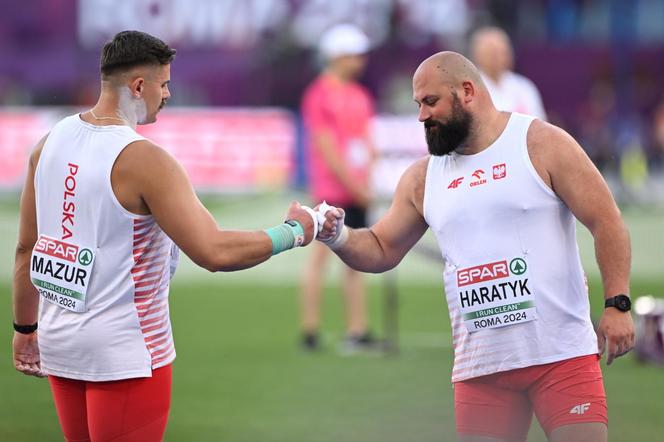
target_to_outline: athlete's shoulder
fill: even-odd
[[[40,140],[31,151],[29,159],[29,167],[34,171],[38,163],[47,140],[50,133],[50,131],[40,139]]]
[[[569,172],[570,168],[574,168],[582,163],[585,153],[581,147],[571,135],[561,128],[547,122],[538,119],[534,119],[530,126],[527,135],[527,148],[530,159],[535,168],[547,183],[551,183],[549,176],[556,174]]]
[[[527,136],[527,142],[529,150],[533,148],[537,149],[554,150],[563,146],[572,144],[576,144],[576,142],[572,136],[563,129],[555,125],[537,118],[535,118],[529,126]]]
[[[432,156],[428,155],[417,160],[406,169],[401,178],[397,187],[397,195],[402,196],[411,201],[416,207],[420,207],[423,200],[425,187],[426,177],[429,160]]]
[[[126,146],[125,151],[131,152],[137,155],[160,155],[165,154],[170,156],[166,150],[154,142],[146,138],[142,138],[131,142]]]
[[[405,176],[407,175],[413,179],[423,179],[425,178],[428,165],[431,155],[427,155],[418,159],[405,170],[404,175]]]
[[[178,164],[176,159],[166,150],[149,139],[139,139],[128,144],[118,157],[114,169],[124,169],[126,172],[132,170],[140,174],[161,174],[165,169],[169,169]]]

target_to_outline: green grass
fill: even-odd
[[[304,442],[439,441],[455,440],[451,386],[449,380],[451,365],[449,325],[439,286],[400,285],[402,343],[399,355],[342,357],[335,351],[342,327],[340,297],[334,287],[328,291],[325,304],[324,350],[318,354],[305,354],[296,347],[297,329],[296,287],[286,285],[273,286],[227,283],[224,275],[218,275],[217,284],[175,284],[172,293],[172,313],[178,356],[174,368],[173,404],[166,441],[300,441]],[[661,437],[661,417],[664,407],[654,392],[661,388],[662,368],[638,364],[630,358],[623,358],[604,370],[609,403],[610,441],[651,441]],[[35,441],[61,440],[47,382],[23,376],[13,371],[10,362],[10,327],[3,327],[0,332],[0,360],[5,361],[0,369],[0,440]],[[379,318],[382,294],[378,286],[373,283],[371,295],[372,318]],[[664,293],[664,284],[636,280],[635,291]],[[10,311],[9,287],[4,285],[0,287],[2,311]],[[534,424],[530,440],[543,441],[543,434]],[[600,299],[593,296],[594,305]]]
[[[329,285],[324,307],[324,351],[309,355],[298,350],[297,279],[308,250],[297,250],[281,255],[254,269],[232,274],[208,274],[185,260],[177,273],[171,295],[171,307],[178,357],[174,365],[173,403],[166,441],[295,442],[402,442],[455,441],[452,390],[449,382],[452,362],[448,318],[440,280],[440,265],[413,254],[398,267],[400,313],[400,354],[386,357],[341,357],[336,350],[342,333],[342,303],[336,285],[338,265],[327,271]],[[62,441],[47,381],[23,376],[13,370],[11,363],[11,308],[10,279],[17,219],[15,202],[0,201],[0,268],[0,304],[5,326],[0,328],[0,436],[0,441]],[[609,405],[610,441],[661,441],[664,405],[658,395],[662,388],[663,368],[638,364],[629,356],[604,369]],[[632,294],[664,295],[664,237],[661,233],[662,214],[633,211],[624,214],[632,234],[634,254]],[[223,227],[234,228],[259,228],[279,222],[290,198],[272,197],[251,198],[250,205],[240,199],[212,201],[213,212]],[[592,310],[597,316],[601,311],[601,294],[589,236],[582,231],[579,238],[584,265],[590,277]],[[369,276],[371,315],[374,329],[381,333],[382,276]],[[533,425],[530,441],[545,441],[537,424]]]

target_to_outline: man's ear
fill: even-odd
[[[476,91],[476,85],[471,81],[467,80],[462,82],[462,101],[465,103],[469,103],[473,101],[475,97]]]
[[[132,96],[136,98],[140,98],[142,95],[143,90],[145,81],[143,77],[136,77],[129,85]]]

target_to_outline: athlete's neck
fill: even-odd
[[[134,97],[128,87],[123,85],[115,87],[107,84],[102,84],[102,91],[98,101],[90,113],[86,115],[84,119],[95,125],[126,125],[135,129],[137,125],[144,121],[146,117],[146,108],[145,101],[141,98]]]
[[[490,146],[500,137],[508,123],[511,113],[498,111],[494,109],[483,118],[477,117],[474,118],[468,138],[465,143],[454,151],[461,155],[471,155],[476,154],[486,149]]]

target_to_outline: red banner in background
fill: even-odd
[[[157,123],[138,127],[138,132],[170,152],[184,167],[196,191],[224,193],[250,193],[287,190],[295,171],[295,153],[297,138],[295,116],[284,109],[249,109],[171,108],[160,112]],[[38,110],[22,109],[0,111],[0,190],[16,190],[22,187],[29,155],[33,147],[60,119],[78,111],[72,108],[43,108]],[[372,180],[374,190],[381,197],[390,199],[403,172],[417,159],[427,154],[422,125],[414,116],[379,116],[375,119],[373,133],[379,153]]]
[[[277,110],[212,110],[174,109],[161,113],[157,124],[138,127],[138,132],[160,145],[176,157],[185,168],[195,188],[204,191],[247,192],[285,189],[288,185],[294,165],[294,152],[296,140],[295,126],[292,115],[285,111]]]
[[[150,139],[171,153],[185,168],[196,190],[215,192],[251,192],[284,190],[288,187],[294,164],[294,154],[296,133],[294,119],[289,112],[281,110],[222,110],[200,109],[168,109],[160,113],[158,123],[138,127],[138,132]],[[0,190],[14,190],[22,187],[27,162],[32,149],[60,118],[75,113],[74,109],[60,108],[38,110],[0,110]]]
[[[49,119],[46,114],[42,114],[29,110],[24,111],[6,112],[0,112],[0,189],[18,189],[23,185],[23,181],[27,167],[27,161],[32,150],[38,142],[49,130]]]

